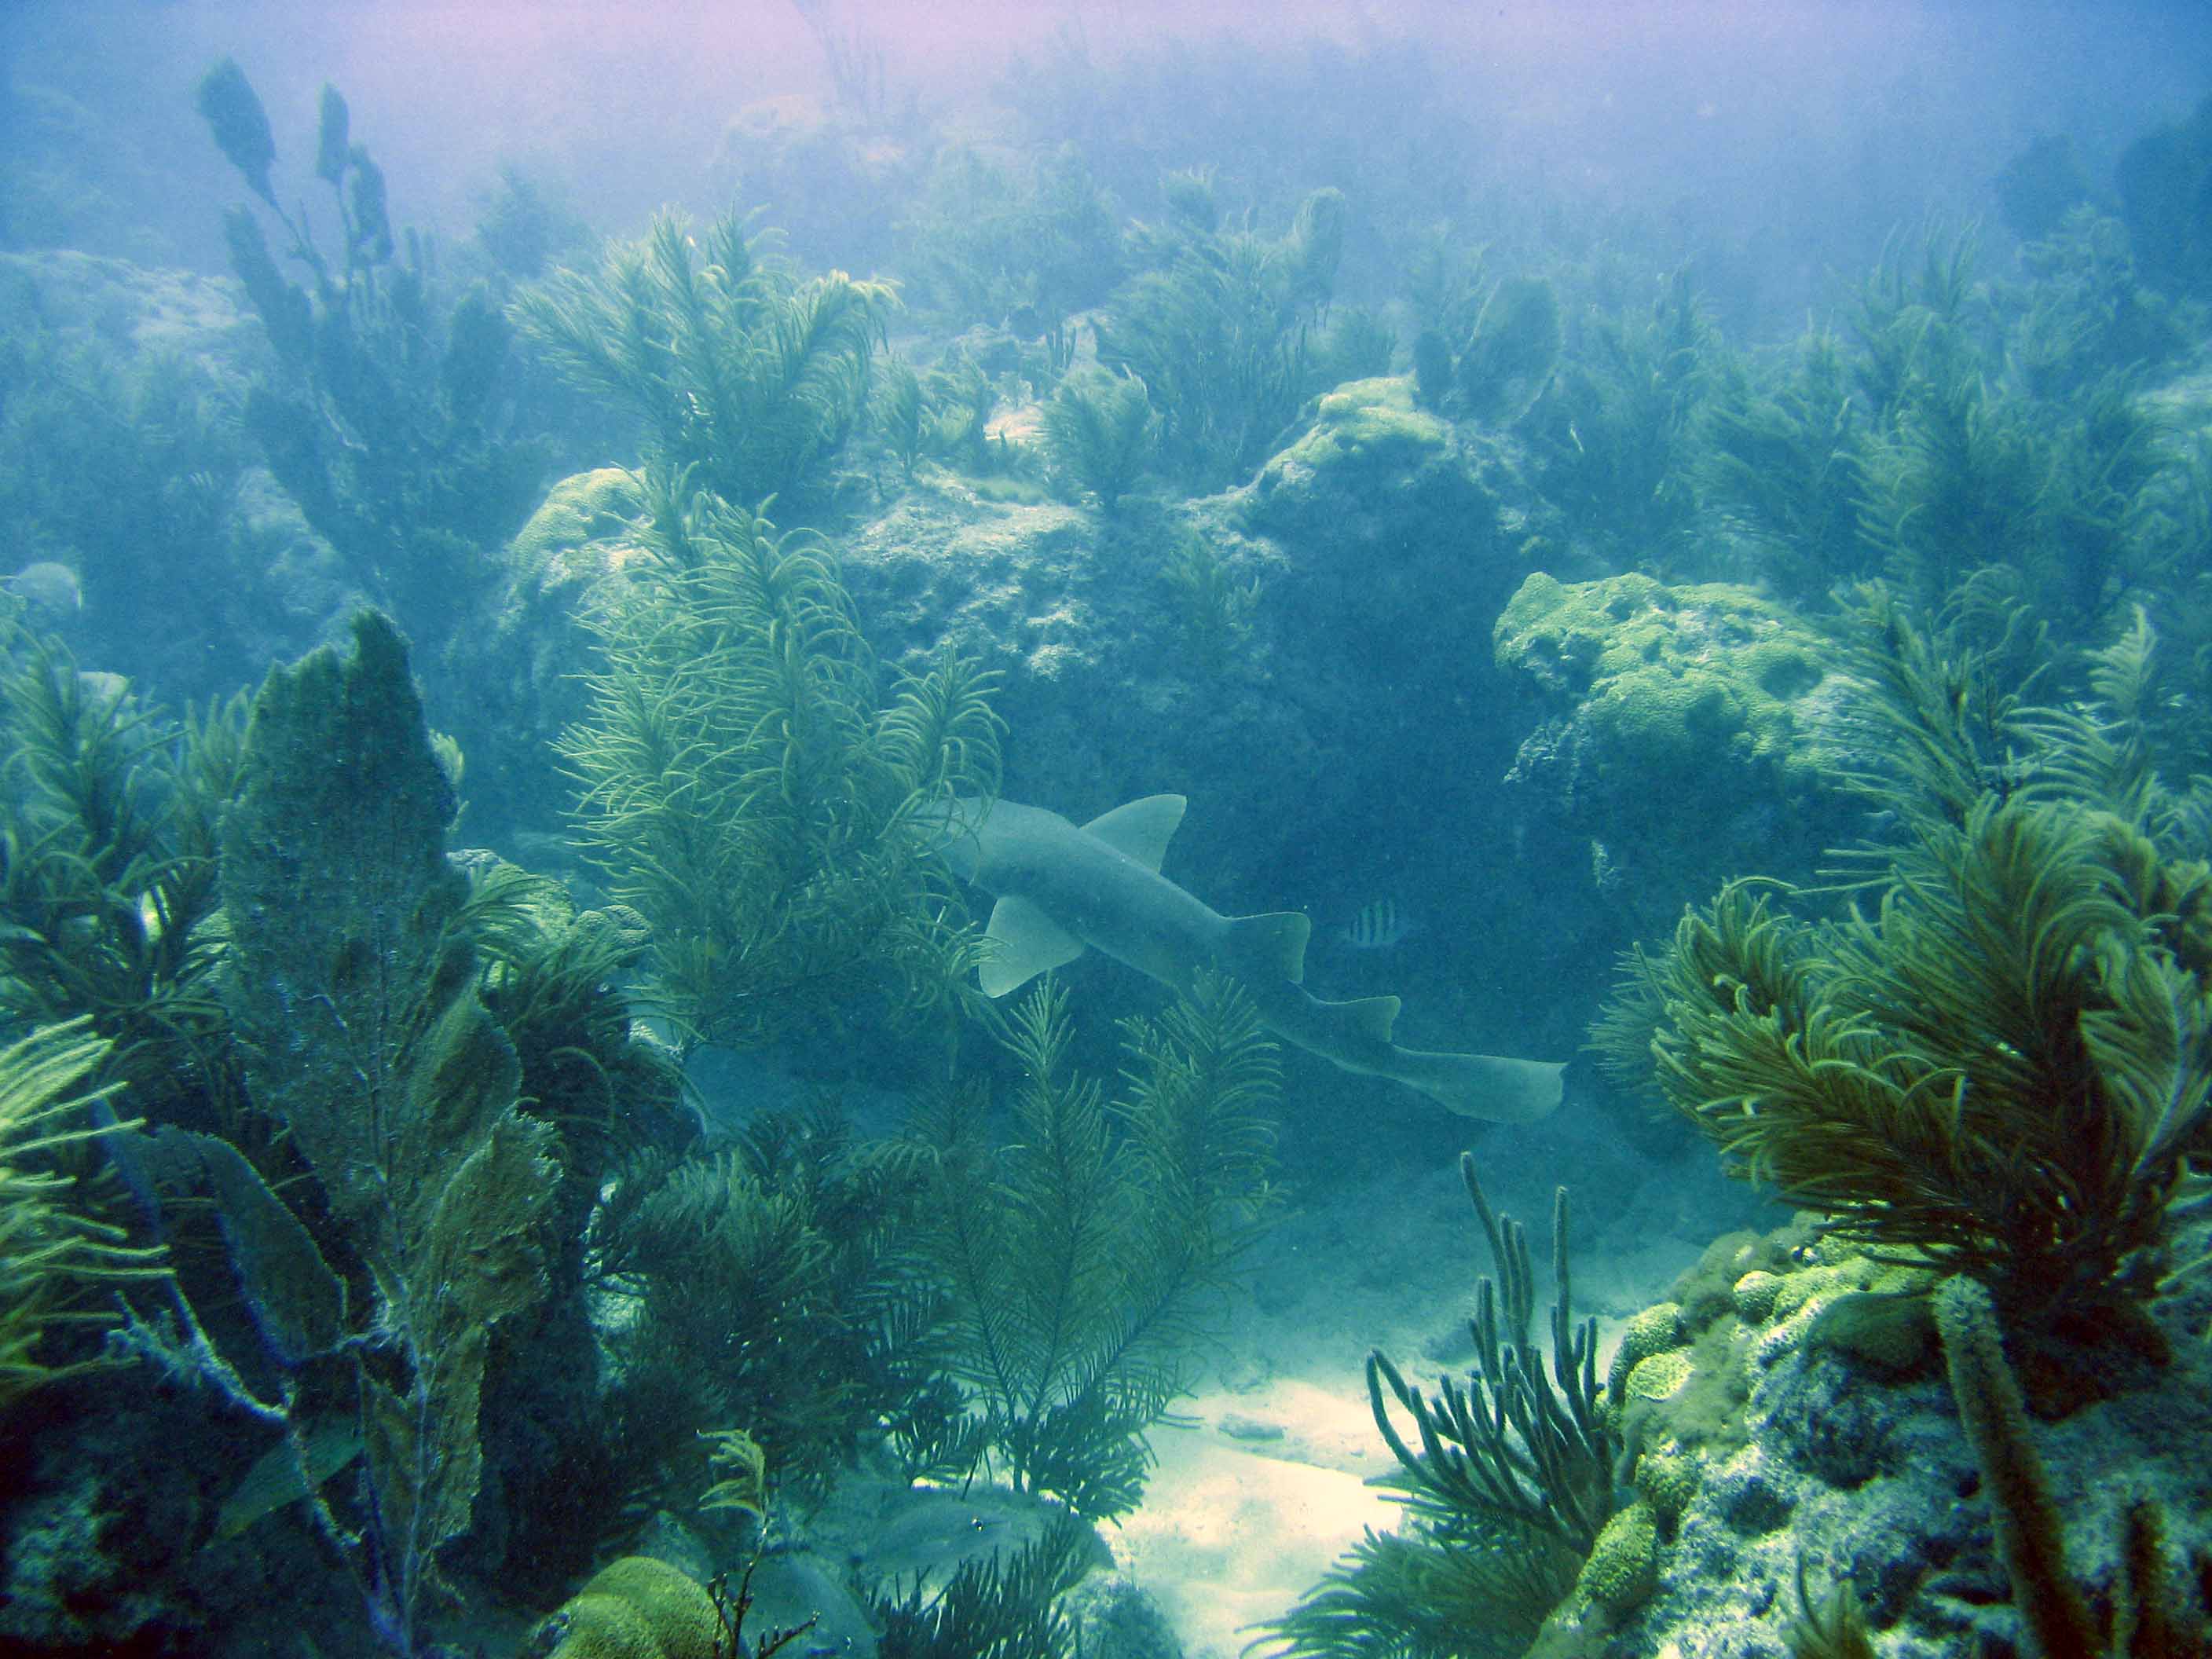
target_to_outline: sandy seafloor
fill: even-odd
[[[1100,1528],[1119,1569],[1158,1605],[1189,1659],[1235,1659],[1258,1633],[1251,1627],[1288,1611],[1367,1528],[1391,1528],[1401,1511],[1369,1483],[1396,1467],[1373,1425],[1362,1370],[1366,1352],[1378,1347],[1426,1390],[1447,1370],[1464,1376],[1474,1350],[1465,1324],[1491,1257],[1452,1157],[1423,1168],[1363,1158],[1374,1172],[1338,1182],[1293,1182],[1282,1218],[1255,1252],[1248,1286],[1235,1298],[1225,1339],[1172,1423],[1150,1435],[1158,1462],[1139,1510]],[[1599,1316],[1601,1376],[1624,1321],[1659,1299],[1717,1237],[1738,1227],[1780,1225],[1787,1212],[1756,1204],[1698,1143],[1662,1163],[1622,1145],[1621,1127],[1569,1088],[1568,1099],[1552,1117],[1529,1127],[1468,1123],[1459,1143],[1473,1150],[1492,1208],[1526,1225],[1535,1273],[1539,1340],[1552,1303],[1551,1221],[1554,1188],[1569,1188],[1573,1297],[1577,1316]],[[761,1057],[721,1055],[694,1065],[706,1095],[758,1109],[803,1102],[806,1095]],[[889,1133],[905,1102],[886,1094],[845,1100],[864,1132]],[[1291,1103],[1282,1138],[1359,1133]],[[1285,1146],[1286,1164],[1312,1168],[1311,1149]],[[1408,1094],[1407,1112],[1434,1110]]]
[[[1150,1437],[1158,1462],[1139,1510],[1103,1531],[1118,1565],[1160,1604],[1191,1659],[1234,1659],[1255,1635],[1249,1626],[1287,1611],[1366,1528],[1394,1528],[1401,1511],[1369,1483],[1396,1467],[1373,1425],[1362,1370],[1366,1352],[1378,1347],[1425,1389],[1445,1370],[1463,1376],[1473,1352],[1465,1323],[1490,1254],[1453,1165],[1302,1195],[1262,1250],[1254,1299],[1240,1304],[1226,1349],[1182,1413],[1192,1425],[1160,1427]],[[1612,1191],[1577,1191],[1577,1174],[1591,1170],[1590,1139],[1612,1131],[1571,1098],[1551,1121],[1528,1128],[1468,1127],[1492,1205],[1528,1225],[1536,1277],[1539,1340],[1551,1301],[1551,1193],[1563,1180],[1570,1190],[1573,1294],[1577,1314],[1600,1316],[1601,1376],[1626,1319],[1657,1300],[1718,1235],[1750,1221],[1778,1225],[1782,1212],[1753,1212],[1742,1189],[1719,1176],[1709,1151],[1691,1147],[1674,1165],[1646,1168],[1632,1192],[1620,1192],[1620,1165],[1601,1158]]]

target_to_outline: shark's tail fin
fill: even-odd
[[[1564,1064],[1480,1054],[1436,1053],[1395,1049],[1391,1075],[1462,1116],[1506,1122],[1528,1122],[1547,1115],[1559,1104],[1563,1092]]]

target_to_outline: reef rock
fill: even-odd
[[[1833,781],[1841,751],[1836,712],[1851,688],[1832,644],[1789,612],[1741,586],[1719,583],[1673,586],[1635,573],[1568,585],[1540,572],[1526,578],[1494,626],[1495,661],[1519,682],[1536,722],[1522,740],[1506,778],[1538,823],[1588,844],[1589,884],[1612,909],[1625,901],[1640,907],[1645,928],[1668,921],[1681,905],[1745,869],[1780,875],[1808,870],[1820,850],[1845,837],[1851,808]],[[1693,839],[1679,833],[1685,822],[1698,826]]]
[[[1681,1310],[1674,1354],[1688,1380],[1657,1400],[1631,1387],[1625,1405],[1640,1510],[1657,1535],[1646,1581],[1611,1606],[1588,1594],[1559,1611],[1534,1651],[1547,1659],[1630,1653],[1768,1659],[1789,1653],[1801,1574],[1815,1604],[1847,1580],[1885,1659],[2027,1650],[2012,1585],[1995,1549],[1990,1492],[1964,1433],[1926,1315],[1930,1273],[1873,1261],[1799,1226],[1765,1238],[1738,1234],[1720,1241],[1672,1292]],[[2172,1358],[2162,1366],[2126,1352],[2100,1356],[2112,1394],[2057,1421],[2031,1421],[2027,1430],[2061,1512],[2069,1575],[2095,1607],[2109,1607],[2120,1579],[2124,1514],[2138,1498],[2155,1500],[2165,1516],[2172,1592],[2185,1621],[2203,1621],[2194,1565],[2212,1530],[2212,1504],[2188,1449],[2212,1434],[2212,1356],[2201,1339],[2212,1289],[2194,1285],[2153,1310]]]

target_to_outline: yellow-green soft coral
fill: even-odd
[[[40,1030],[0,1053],[0,1412],[32,1389],[78,1368],[46,1351],[46,1340],[70,1323],[105,1317],[70,1305],[78,1295],[98,1282],[163,1275],[162,1252],[130,1247],[119,1230],[81,1208],[77,1178],[45,1166],[56,1150],[100,1137],[116,1126],[94,1122],[89,1109],[120,1085],[90,1090],[85,1086],[109,1052],[110,1043],[93,1034],[88,1018]]]
[[[1670,772],[1724,761],[1778,767],[1793,793],[1816,786],[1821,762],[1818,745],[1808,742],[1838,682],[1830,653],[1821,638],[1786,611],[1739,586],[1715,583],[1672,587],[1637,573],[1568,585],[1539,571],[1525,580],[1495,625],[1492,647],[1499,666],[1524,672],[1549,691],[1577,700],[1592,733],[1609,752],[1633,756],[1643,768]]]
[[[1691,1357],[1686,1352],[1677,1349],[1650,1356],[1635,1365],[1626,1379],[1623,1400],[1662,1400],[1674,1396],[1689,1383],[1695,1369]]]
[[[1784,1281],[1781,1276],[1764,1269],[1753,1269],[1736,1280],[1733,1287],[1733,1304],[1738,1317],[1751,1325],[1761,1322],[1774,1310]]]

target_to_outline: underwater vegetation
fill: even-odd
[[[1771,349],[1723,337],[1727,262],[1500,215],[1488,252],[1409,233],[1454,134],[1411,58],[1363,65],[1319,51],[1300,86],[1386,76],[1398,113],[1325,155],[1276,106],[1280,155],[1160,175],[1188,141],[1194,59],[1133,59],[1121,85],[1079,62],[1080,37],[1018,93],[1036,131],[1084,142],[979,147],[890,120],[884,57],[801,5],[852,120],[896,149],[903,215],[822,190],[797,227],[897,237],[899,283],[814,274],[738,211],[581,250],[553,186],[509,167],[475,244],[403,234],[346,101],[325,88],[297,185],[234,62],[201,82],[199,112],[248,194],[223,223],[252,337],[228,300],[192,319],[198,361],[122,343],[180,290],[144,273],[25,291],[94,318],[0,332],[0,514],[40,575],[0,577],[0,1463],[31,1488],[0,1551],[0,1642],[76,1651],[261,1646],[254,1621],[321,1622],[300,1639],[426,1654],[482,1636],[455,1614],[558,1607],[530,1651],[754,1653],[738,1562],[818,1548],[878,1652],[1073,1655],[1095,1523],[1127,1516],[1276,1208],[1278,1075],[1250,1005],[1214,980],[1086,1049],[1079,1012],[1048,981],[1028,1001],[976,994],[989,951],[929,847],[945,802],[996,796],[1002,761],[1073,794],[1204,702],[1155,757],[1172,767],[1243,760],[1253,817],[1306,786],[1316,840],[1378,840],[1386,811],[1468,890],[1556,874],[1582,912],[1509,898],[1560,969],[1519,994],[1577,1019],[1588,942],[1712,892],[1736,844],[1796,857],[1839,814],[1879,837],[1800,883],[1726,887],[1632,958],[1601,1034],[1619,1073],[1814,1220],[1716,1257],[1702,1304],[1632,1320],[1611,1376],[1573,1304],[1559,1204],[1547,1321],[1528,1239],[1468,1189],[1492,1267],[1471,1321],[1473,1361],[1434,1385],[1375,1353],[1370,1407],[1403,1524],[1368,1536],[1255,1646],[1279,1657],[1565,1652],[1545,1644],[1564,1608],[1620,1618],[1715,1559],[1678,1533],[1709,1454],[1747,1443],[1747,1369],[1716,1377],[1722,1337],[1781,1375],[1944,1365],[1976,1459],[1954,1465],[1944,1542],[2008,1629],[2000,1565],[2046,1651],[2189,1650],[2154,1507],[2077,1531],[2039,1489],[2024,1414],[2136,1387],[2177,1325],[2208,1193],[2212,447],[2184,370],[2203,331],[2206,111],[2130,149],[2109,193],[2063,142],[2039,144],[1996,182],[2021,247],[1935,224],[1893,244],[1825,319]],[[88,672],[135,627],[198,652],[207,677],[305,633],[312,586],[363,588],[409,622],[470,702],[513,708],[518,681],[566,689],[557,749],[534,729],[469,757],[477,781],[574,784],[568,825],[592,899],[488,852],[458,852],[460,755],[430,728],[397,625],[173,716],[138,680]],[[860,1486],[1020,1498],[1042,1534],[942,1581],[851,1585],[817,1509]],[[692,1115],[680,1068],[701,1047],[928,1040],[930,1083],[895,1134],[862,1133],[869,1101],[766,1106],[741,1089]],[[1766,1562],[1749,1614],[1802,1659],[1868,1659],[1918,1592],[1840,1552]],[[1547,859],[1547,827],[1425,810],[1511,741],[1492,665],[1572,704],[1514,763],[1583,812],[1589,855]],[[592,450],[494,557],[537,494],[551,428],[527,375],[569,392]],[[862,627],[879,599],[900,637],[981,640],[888,672]],[[1106,617],[1165,621],[1137,671],[1101,671]],[[1354,295],[1411,301],[1408,358]],[[824,526],[883,562],[848,586]]]
[[[2094,658],[2090,701],[2060,710],[1997,690],[1998,664],[1953,634],[1930,636],[1890,602],[1869,600],[1857,670],[1868,686],[1861,788],[1898,817],[1904,834],[1858,853],[1850,888],[1860,906],[1839,921],[1802,918],[1786,884],[1739,882],[1684,920],[1668,949],[1632,955],[1623,990],[1593,1035],[1607,1063],[1627,1076],[1650,1073],[1660,1095],[1706,1132],[1735,1173],[1765,1182],[1854,1242],[1986,1284],[2008,1331],[2032,1346],[2096,1337],[2159,1287],[2176,1218],[2195,1197],[2212,1102],[2212,1002],[2207,989],[2205,800],[2161,783],[2135,718],[2151,677],[2153,640],[2143,623]]]
[[[83,1200],[84,1178],[52,1167],[57,1156],[131,1125],[94,1117],[95,1106],[123,1087],[118,1082],[82,1093],[109,1047],[79,1019],[42,1028],[0,1052],[0,1413],[27,1393],[99,1362],[96,1358],[57,1361],[46,1340],[60,1327],[111,1323],[112,1316],[87,1304],[89,1290],[119,1281],[161,1277],[168,1272],[161,1250],[131,1246],[125,1229],[101,1217],[101,1206]]]
[[[1425,408],[1446,408],[1489,423],[1510,425],[1526,414],[1547,386],[1562,348],[1562,329],[1558,301],[1551,283],[1539,277],[1505,278],[1492,284],[1477,308],[1462,294],[1428,293],[1416,276],[1416,307],[1436,316],[1414,340],[1413,359],[1418,396]],[[1427,288],[1442,288],[1449,279],[1438,275],[1426,275]]]
[[[610,244],[595,271],[563,270],[519,295],[512,309],[517,327],[572,384],[610,398],[637,416],[651,465],[696,476],[697,486],[750,508],[777,495],[796,508],[866,410],[872,363],[896,299],[888,284],[855,280],[839,272],[802,281],[737,214],[725,215],[701,234],[675,212],[663,212],[643,240]]]
[[[15,1019],[67,1020],[10,1053],[51,1061],[17,1079],[47,1093],[89,1071],[137,1117],[69,1129],[50,1107],[20,1188],[22,1317],[36,1320],[72,1282],[145,1278],[51,1360],[59,1376],[91,1357],[149,1363],[213,1417],[259,1437],[259,1457],[210,1537],[171,1540],[179,1562],[305,1497],[307,1524],[356,1583],[366,1619],[404,1652],[455,1590],[448,1571],[488,1484],[515,1500],[527,1479],[508,1466],[507,1425],[550,1407],[544,1382],[514,1372],[499,1328],[526,1314],[542,1334],[559,1322],[548,1299],[575,1291],[581,1217],[617,1118],[649,1137],[675,1088],[668,1066],[637,1048],[605,978],[634,954],[510,866],[487,868],[472,882],[442,851],[456,802],[389,623],[365,614],[349,659],[327,649],[269,677],[241,736],[233,719],[163,728],[120,687],[90,687],[48,646],[16,664],[11,763],[22,778],[10,869],[40,928],[12,923],[5,985]],[[68,1147],[96,1134],[123,1180],[96,1215],[76,1223],[63,1207]],[[508,1542],[534,1547],[536,1526],[517,1516]]]
[[[1706,502],[1730,527],[1753,541],[1759,575],[1797,602],[1818,604],[1832,587],[1869,573],[1880,561],[1863,527],[1863,477],[1861,432],[1865,416],[1853,392],[1844,351],[1832,333],[1808,333],[1796,343],[1786,366],[1758,375],[1742,361],[1723,364],[1705,408],[1706,450],[1698,463],[1696,483]]]
[[[575,820],[586,855],[605,872],[614,896],[641,915],[653,934],[651,998],[692,1040],[746,1046],[877,991],[907,1017],[955,1006],[980,951],[945,873],[910,826],[916,810],[959,796],[995,791],[1000,727],[988,703],[994,678],[949,651],[885,696],[828,542],[807,532],[788,532],[692,483],[690,472],[648,474],[642,544],[652,555],[592,617],[605,662],[586,678],[589,710],[559,746],[580,790]]]
[[[977,1459],[1021,1492],[1053,1495],[1084,1517],[1115,1517],[1137,1506],[1151,1456],[1143,1437],[1187,1388],[1192,1352],[1218,1331],[1237,1268],[1265,1229],[1275,1201],[1270,1188],[1279,1062],[1254,1008],[1231,981],[1207,974],[1158,1018],[1123,1021],[1123,1091],[1109,1103],[1101,1083],[1070,1071],[1072,1028],[1065,991],[1049,979],[1014,1008],[1005,1041],[1024,1078],[1012,1106],[1017,1139],[998,1147],[985,1137],[987,1101],[973,1091],[949,1087],[918,1113],[908,1132],[934,1164],[917,1244],[949,1297],[951,1368],[969,1393],[981,1443]]]
[[[1170,596],[1172,610],[1190,659],[1198,665],[1216,671],[1230,663],[1250,636],[1262,589],[1259,576],[1239,576],[1214,545],[1197,532],[1186,528],[1171,534],[1158,568]]]
[[[1278,238],[1224,226],[1215,188],[1205,176],[1182,173],[1166,181],[1168,216],[1160,224],[1139,226],[1129,236],[1133,275],[1116,290],[1095,323],[1100,362],[1141,382],[1160,421],[1159,454],[1184,482],[1203,490],[1243,481],[1267,455],[1308,398],[1345,380],[1379,374],[1388,368],[1392,337],[1368,313],[1356,307],[1331,307],[1337,265],[1342,255],[1347,207],[1341,192],[1326,188],[1303,201],[1288,231]]]
[[[262,322],[278,362],[277,378],[250,392],[242,419],[275,475],[316,529],[347,558],[363,582],[411,622],[425,626],[450,614],[451,584],[483,576],[484,555],[521,524],[542,482],[547,459],[538,441],[495,431],[493,399],[507,366],[514,331],[495,296],[481,284],[453,299],[438,276],[434,244],[412,230],[395,235],[382,171],[352,133],[346,100],[327,83],[321,94],[314,166],[338,225],[336,246],[325,251],[304,214],[283,209],[271,176],[277,149],[264,107],[237,62],[225,58],[201,78],[196,101],[215,141],[261,205],[227,210],[223,225],[233,269]],[[275,221],[285,237],[280,267],[263,227],[263,215]]]
[[[1377,1351],[1367,1358],[1368,1391],[1376,1426],[1400,1467],[1382,1483],[1407,1512],[1405,1528],[1365,1536],[1294,1609],[1267,1625],[1255,1648],[1274,1659],[1517,1659],[1530,1650],[1552,1611],[1583,1582],[1594,1595],[1610,1595],[1632,1553],[1607,1522],[1614,1512],[1614,1466],[1623,1449],[1595,1370],[1596,1320],[1573,1318],[1565,1189],[1555,1194],[1551,1248],[1556,1291],[1543,1346],[1534,1337],[1534,1281],[1525,1229],[1491,1208],[1469,1154],[1462,1154],[1459,1170],[1489,1249],[1494,1275],[1480,1279],[1470,1325],[1476,1359],[1464,1382],[1443,1377],[1432,1401]],[[1395,1423],[1393,1404],[1413,1425],[1411,1438]]]
[[[1073,1622],[1058,1600],[1083,1579],[1096,1563],[1097,1540],[1091,1528],[1073,1515],[1062,1515],[1042,1536],[1010,1556],[999,1553],[965,1564],[935,1593],[919,1582],[903,1595],[877,1596],[872,1607],[881,1630],[877,1650],[883,1659],[968,1659],[968,1656],[1023,1656],[1024,1659],[1071,1659],[1081,1650]]]
[[[1109,517],[1157,452],[1157,423],[1144,382],[1130,374],[1116,375],[1096,369],[1069,374],[1055,389],[1043,415],[1046,446],[1054,470],[1071,489],[1095,495]]]
[[[0,803],[0,1018],[15,1032],[85,1018],[106,1044],[97,1066],[101,1082],[128,1082],[141,1109],[200,1085],[222,1097],[229,1076],[208,923],[219,903],[216,854],[217,817],[236,785],[246,706],[242,696],[180,723],[143,704],[118,677],[82,673],[58,641],[19,635],[0,672],[0,731],[8,744]]]
[[[921,1434],[941,1433],[959,1412],[958,1398],[935,1381],[943,1360],[944,1297],[924,1272],[914,1241],[929,1172],[916,1150],[896,1140],[860,1140],[833,1109],[758,1116],[726,1151],[633,1155],[621,1168],[591,1224],[596,1279],[635,1311],[611,1340],[620,1377],[611,1399],[618,1465],[638,1506],[672,1492],[685,1506],[708,1486],[702,1436],[735,1424],[774,1465],[780,1493],[817,1497],[887,1422]],[[915,1471],[957,1477],[965,1464]]]
[[[404,1632],[418,1628],[443,1582],[439,1554],[469,1526],[483,1474],[478,1415],[494,1327],[538,1305],[550,1290],[538,1228],[561,1182],[560,1139],[551,1123],[520,1109],[520,1069],[513,1048],[476,994],[473,949],[456,929],[470,897],[467,879],[444,860],[442,836],[457,807],[452,785],[431,749],[397,635],[373,614],[361,620],[351,659],[325,651],[270,675],[255,702],[240,780],[222,835],[223,899],[231,936],[224,990],[253,1097],[283,1120],[367,1273],[380,1343],[352,1354],[368,1519],[355,1531],[326,1515],[334,1540],[344,1540],[374,1617]],[[302,1237],[287,1282],[264,1279],[259,1301],[300,1344],[293,1363],[343,1350],[349,1293]],[[251,1201],[267,1212],[279,1201],[264,1186]],[[267,1271],[268,1255],[240,1266]]]
[[[1718,339],[1686,270],[1676,272],[1651,302],[1608,315],[1594,310],[1576,321],[1565,349],[1526,416],[1542,490],[1577,520],[1611,538],[1633,559],[1663,556],[1688,530],[1697,505],[1692,478],[1701,412]],[[1526,381],[1542,356],[1541,347],[1560,327],[1553,302],[1529,289],[1509,311],[1513,330],[1486,347],[1479,335],[1461,362],[1461,372],[1482,377],[1480,365],[1493,356],[1506,373],[1504,387]]]
[[[940,317],[956,331],[974,323],[1021,325],[1018,333],[1039,333],[1103,301],[1121,279],[1124,259],[1117,216],[1079,149],[1065,144],[1038,155],[999,158],[964,145],[942,150],[896,228],[910,305]]]

